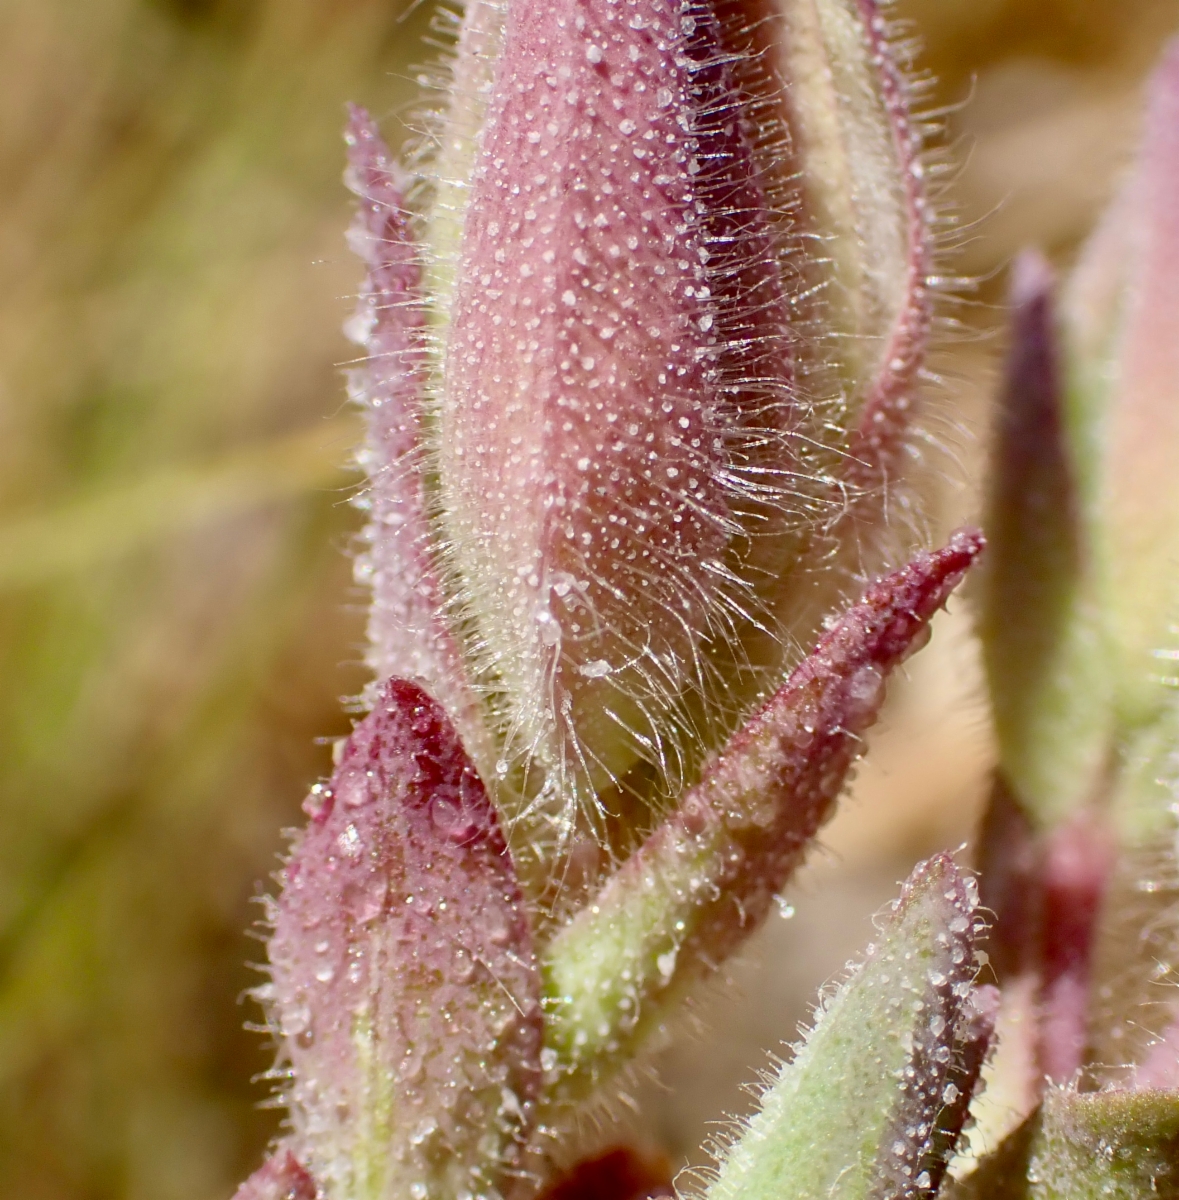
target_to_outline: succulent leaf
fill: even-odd
[[[409,1200],[490,1192],[515,1170],[540,1081],[539,981],[523,904],[503,837],[481,782],[440,707],[414,684],[394,679],[382,689],[377,704],[350,736],[332,780],[309,797],[310,824],[299,837],[283,873],[269,948],[273,982],[263,991],[292,1077],[286,1096],[293,1128],[291,1148],[315,1175],[329,1200]]]
[[[974,939],[980,927],[973,881],[964,878],[947,856],[939,856],[916,867],[867,956],[843,986],[820,1006],[813,1029],[765,1090],[759,1111],[720,1163],[706,1200],[768,1200],[789,1195],[793,1200],[924,1200],[938,1193],[947,1155],[958,1137],[991,1034],[990,1015],[974,1008]]]
[[[318,1192],[314,1181],[301,1166],[289,1150],[280,1147],[235,1193],[234,1200],[317,1200]]]
[[[1031,1152],[1028,1196],[1033,1200],[1141,1200],[1179,1197],[1179,1091],[1110,1091],[1084,1094],[1065,1088],[1053,1089],[1046,1095]]]
[[[369,517],[356,563],[357,580],[371,587],[368,663],[374,674],[374,690],[391,677],[416,680],[442,704],[462,731],[464,743],[485,770],[496,761],[456,642],[447,625],[427,514],[422,447],[423,402],[426,379],[425,313],[420,256],[404,206],[402,176],[367,112],[352,106],[345,136],[348,152],[347,184],[360,200],[348,242],[368,269],[356,311],[346,326],[347,335],[363,349],[366,357],[349,372],[349,393],[365,412],[369,436],[358,458],[370,481],[360,500]]]
[[[1016,261],[1011,288],[1012,337],[993,448],[987,529],[991,550],[981,578],[982,607],[980,625],[1005,785],[1042,828],[1062,820],[1091,794],[1107,758],[1111,723],[1109,674],[1103,643],[1093,544],[1059,355],[1051,269],[1041,257],[1029,251]]]
[[[1179,182],[1179,42],[1172,43],[1149,87],[1145,128],[1135,168],[1080,262],[1064,306],[1073,385],[1085,397],[1080,406],[1099,412],[1088,433],[1090,444],[1101,446],[1101,469],[1093,497],[1093,516],[1108,574],[1108,616],[1115,657],[1116,700],[1121,721],[1134,725],[1150,722],[1166,699],[1153,652],[1170,646],[1179,597],[1179,544],[1174,516],[1179,509],[1179,473],[1175,469],[1175,450],[1179,443],[1179,406],[1175,402],[1175,381],[1179,376],[1179,347],[1173,333],[1179,321],[1179,209],[1173,201]]]
[[[588,1090],[632,1054],[688,983],[725,956],[758,925],[831,811],[882,701],[886,676],[926,637],[929,623],[981,550],[980,535],[963,531],[939,552],[919,555],[909,566],[877,582],[832,628],[781,689],[706,768],[701,783],[688,792],[678,808],[571,922],[555,936],[543,955],[547,998],[546,1042],[561,1082],[555,1093],[566,1098]]]

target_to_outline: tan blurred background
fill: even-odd
[[[341,323],[359,276],[341,241],[347,217],[338,131],[346,99],[370,105],[394,141],[413,108],[415,63],[428,59],[429,2],[409,12],[403,0],[0,0],[0,1046],[0,1195],[28,1200],[226,1200],[277,1125],[256,1075],[270,1064],[263,1039],[241,1027],[259,1015],[240,999],[264,950],[244,933],[304,791],[328,762],[323,741],[349,728],[340,699],[359,690],[360,603],[343,552],[356,525],[344,463],[357,428],[343,407]],[[921,36],[957,164],[946,185],[963,247],[951,266],[977,280],[943,345],[935,413],[937,526],[972,511],[993,365],[1001,349],[1002,266],[1023,242],[1037,242],[1067,262],[1133,143],[1140,80],[1179,18],[1178,0],[903,0],[897,10]],[[869,919],[918,856],[968,837],[990,753],[966,611],[960,601],[895,698],[876,748],[819,859],[790,893],[796,916],[774,922],[747,952],[722,1000],[700,1005],[711,1032],[662,1059],[663,1087],[640,1084],[645,1126],[675,1156],[688,1155],[715,1117],[744,1103],[739,1087],[804,1017],[815,988],[869,937]]]

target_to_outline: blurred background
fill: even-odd
[[[345,552],[357,522],[346,464],[359,429],[344,405],[340,365],[350,354],[339,330],[360,275],[341,238],[349,216],[338,134],[346,99],[367,104],[396,144],[415,108],[417,64],[429,60],[430,5],[391,0],[0,0],[0,1190],[23,1200],[227,1200],[278,1125],[257,1075],[270,1065],[265,1039],[242,1028],[260,1015],[242,998],[264,949],[247,935],[288,825],[349,721],[340,700],[359,691],[363,616]],[[929,501],[939,531],[975,510],[990,391],[1001,355],[1004,266],[1023,243],[1037,243],[1066,265],[1134,145],[1140,82],[1179,19],[1177,0],[901,0],[894,8],[920,38],[955,164],[945,198],[960,227],[952,267],[973,280],[940,349],[930,425],[938,437]],[[749,1103],[739,1088],[805,1017],[816,988],[870,937],[870,919],[917,857],[968,839],[991,754],[966,606],[958,601],[892,701],[870,759],[814,863],[791,890],[792,919],[772,921],[731,972],[719,1020],[716,997],[701,999],[697,1015],[708,1032],[660,1058],[661,1084],[636,1083],[647,1136],[683,1162],[719,1116]]]

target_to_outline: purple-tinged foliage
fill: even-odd
[[[872,504],[854,511],[872,527],[885,509],[877,485],[900,450],[928,328],[928,219],[905,90],[873,4],[823,4],[805,70],[809,123],[790,109],[789,60],[759,43],[792,18],[736,3],[519,0],[510,5],[473,4],[459,42],[455,101],[439,135],[440,216],[438,350],[433,458],[449,589],[465,624],[478,682],[493,697],[502,749],[498,802],[528,812],[529,839],[570,840],[579,811],[603,838],[605,813],[667,803],[786,671],[793,635],[807,642],[860,562],[855,548],[817,582],[810,570],[833,556],[832,536],[858,493],[873,492]],[[835,213],[833,181],[811,208],[803,195],[810,163],[842,163],[855,179],[855,195]],[[836,120],[823,122],[818,78],[833,68],[855,84]],[[457,73],[476,70],[484,82],[470,95]],[[467,128],[475,109],[485,116],[478,140]],[[843,548],[861,546],[862,527]]]
[[[685,985],[727,956],[758,925],[832,810],[883,699],[885,679],[928,636],[928,624],[983,548],[980,535],[960,531],[942,551],[919,555],[906,567],[879,581],[836,623],[772,699],[706,768],[701,782],[687,793],[678,808],[554,939],[544,955],[548,1000],[547,1043],[556,1051],[564,1095],[582,1093],[633,1052]]]
[[[691,85],[677,2],[642,7],[641,29],[630,33],[626,21],[635,5],[521,0],[510,7],[502,59],[468,203],[439,413],[438,462],[445,524],[465,596],[506,693],[512,739],[562,778],[592,780],[589,794],[631,765],[610,749],[629,726],[645,739],[657,738],[662,695],[679,693],[695,674],[730,523],[723,492],[725,428],[706,386],[717,337],[715,307],[708,298],[708,237],[694,208]]]
[[[458,646],[448,626],[427,515],[423,449],[424,402],[427,370],[426,321],[420,254],[404,204],[402,176],[366,111],[352,106],[345,136],[349,159],[346,180],[359,201],[348,244],[367,266],[356,312],[347,325],[348,336],[365,351],[365,358],[349,371],[349,391],[366,415],[369,436],[358,458],[370,481],[358,502],[368,513],[363,551],[356,560],[357,579],[371,587],[368,663],[377,682],[396,677],[418,681],[443,705],[462,732],[464,743],[486,770],[489,751]]]
[[[889,44],[885,18],[876,0],[857,0],[867,41],[867,55],[876,69],[880,98],[895,148],[897,171],[892,177],[902,196],[905,264],[899,297],[882,345],[876,369],[859,405],[850,448],[852,477],[855,482],[880,484],[900,473],[900,454],[911,418],[914,396],[928,343],[933,309],[929,281],[932,270],[930,211],[923,181],[922,138],[912,119],[906,82]]]
[[[1179,597],[1173,459],[1179,436],[1175,420],[1175,328],[1179,312],[1174,266],[1179,260],[1179,219],[1174,199],[1179,173],[1179,45],[1170,50],[1153,81],[1139,160],[1055,305],[1052,272],[1032,254],[1017,263],[1013,292],[1013,339],[995,444],[988,529],[993,550],[984,580],[983,640],[1000,747],[999,792],[1029,821],[1033,864],[1023,912],[1015,892],[1014,845],[987,850],[983,869],[1011,912],[1000,912],[995,944],[1022,938],[1026,969],[1039,976],[1041,1065],[1051,1079],[1064,1083],[1082,1068],[1089,1085],[1125,1082],[1172,1018],[1167,987],[1179,967],[1179,927],[1176,923],[1176,712],[1165,674]]]
[[[331,1197],[420,1200],[420,1196],[486,1194],[515,1170],[540,1082],[539,981],[524,907],[504,840],[485,790],[441,708],[416,686],[395,679],[382,688],[374,708],[350,736],[329,784],[315,788],[306,805],[311,818],[284,868],[269,947],[272,979],[264,994],[292,1078],[284,1096],[290,1110],[292,1148]]]
[[[951,1159],[962,1144],[974,1099],[983,1091],[982,1071],[994,1047],[1001,1000],[999,989],[989,984],[978,985],[976,979],[974,989],[965,1004],[952,1006],[955,1019],[952,1043],[939,1042],[924,1051],[930,1060],[925,1069],[927,1073],[943,1083],[939,1098],[942,1104],[933,1119],[933,1131],[917,1163],[917,1178],[924,1174],[929,1178],[928,1196],[937,1196]],[[949,1071],[943,1076],[941,1072],[947,1048],[950,1052]],[[977,921],[974,926],[975,944],[983,930]],[[976,953],[971,955],[971,965],[977,970],[980,959]],[[956,948],[951,951],[951,959],[959,952]]]
[[[1041,1065],[1046,1076],[1057,1083],[1068,1083],[1082,1066],[1087,1040],[1086,1020],[1088,1013],[1094,936],[1097,918],[1112,866],[1113,850],[1109,827],[1099,815],[1083,810],[1046,836],[1040,866],[1043,901],[1041,939],[1042,1003],[1040,1042]]]
[[[983,547],[973,531],[881,578],[836,621],[851,584],[877,575],[886,520],[897,509],[936,289],[921,144],[911,91],[876,0],[468,0],[456,42],[450,94],[424,178],[404,181],[365,113],[350,114],[348,182],[361,201],[350,239],[367,271],[350,334],[365,351],[349,382],[367,417],[368,523],[357,575],[372,585],[370,714],[354,730],[330,783],[314,791],[273,908],[272,982],[262,989],[280,1045],[291,1130],[239,1200],[524,1200],[552,1182],[554,1140],[581,1118],[579,1104],[626,1066],[679,997],[755,930],[830,814],[896,669]],[[994,541],[981,622],[1001,752],[980,855],[996,927],[988,943],[1004,997],[976,980],[982,926],[972,885],[944,855],[918,868],[858,971],[825,1001],[814,1031],[766,1091],[761,1113],[723,1158],[713,1200],[935,1200],[966,1122],[999,1017],[1030,1006],[1022,1092],[1043,1106],[976,1175],[1014,1196],[1147,1195],[1173,1188],[1177,1003],[1149,995],[1179,974],[1175,852],[1179,711],[1162,685],[1179,594],[1175,538],[1179,287],[1179,46],[1158,76],[1140,165],[1056,312],[1049,268],[1026,255],[1014,274],[1015,332],[999,419],[988,517]],[[632,1186],[587,1161],[564,1182],[599,1190]],[[1092,1098],[1075,1088],[1129,1080]],[[405,189],[428,206],[405,212]]]
[[[317,1200],[318,1192],[314,1181],[302,1167],[288,1149],[280,1147],[235,1193],[234,1200]]]
[[[1002,772],[996,772],[976,842],[976,860],[982,904],[993,915],[984,946],[1001,985],[1038,971],[1040,963],[1039,931],[1042,919],[1043,900],[1040,867],[1040,846],[1029,816],[1013,795]]]
[[[1070,411],[1054,298],[1055,279],[1046,261],[1028,251],[1015,263],[1011,288],[1012,338],[994,433],[987,528],[993,546],[982,576],[980,628],[1000,747],[1000,769],[1008,789],[1038,826],[1049,826],[1087,799],[1107,756],[1110,723],[1103,637],[1094,593],[1099,553],[1085,518],[1086,486],[1076,415]]]

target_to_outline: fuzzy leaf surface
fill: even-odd
[[[420,255],[404,205],[402,176],[367,112],[352,107],[345,135],[348,152],[347,182],[360,204],[347,240],[368,269],[356,310],[345,330],[365,355],[349,372],[349,393],[367,417],[367,440],[358,458],[370,481],[359,502],[369,515],[356,565],[357,580],[371,588],[368,663],[375,677],[374,690],[391,677],[415,680],[445,707],[462,731],[464,744],[486,770],[495,761],[477,703],[469,686],[459,647],[447,624],[443,592],[431,539],[424,481],[423,430],[426,375],[425,312]]]
[[[857,483],[880,482],[879,472],[894,469],[927,342],[932,309],[928,281],[931,265],[928,203],[923,180],[920,131],[911,118],[906,78],[889,42],[885,16],[874,0],[789,0],[780,7],[784,26],[776,48],[789,89],[784,95],[800,165],[803,217],[829,250],[811,269],[826,274],[823,336],[848,389],[852,410],[851,462]]]
[[[440,707],[415,685],[394,679],[383,688],[377,705],[352,734],[328,786],[315,789],[307,804],[311,817],[284,870],[269,948],[273,982],[263,990],[292,1078],[286,1095],[294,1131],[290,1146],[318,1180],[329,1200],[417,1200],[418,1196],[486,1192],[513,1171],[540,1080],[539,980],[522,900],[505,843],[483,785]]]
[[[1045,1099],[1033,1145],[1029,1169],[1029,1200],[1175,1200],[1179,1195],[1179,1091],[1114,1091],[1084,1094],[1063,1088],[1050,1090]]]
[[[692,66],[677,0],[649,4],[523,0],[511,7],[467,206],[439,412],[437,453],[442,509],[454,572],[485,647],[483,667],[502,688],[510,746],[559,790],[590,797],[664,737],[667,710],[700,669],[698,661],[731,524],[723,487],[723,431],[709,380],[719,317],[709,289],[707,230],[698,216]]]
[[[944,855],[917,866],[864,961],[842,987],[820,1007],[815,1025],[788,1065],[783,1066],[762,1097],[761,1109],[724,1157],[706,1200],[906,1200],[936,1196],[947,1155],[963,1122],[991,1028],[972,1013],[973,949],[978,927],[976,889]],[[940,1139],[938,1121],[955,1114]],[[972,1060],[966,1071],[955,1079],[955,1069]]]
[[[930,621],[982,549],[980,534],[962,531],[941,551],[920,555],[905,568],[879,581],[837,622],[773,698],[709,765],[679,807],[551,943],[543,956],[547,999],[546,1040],[564,1076],[562,1094],[582,1093],[631,1055],[687,985],[725,957],[758,925],[832,809],[882,701],[886,676],[923,640]]]

